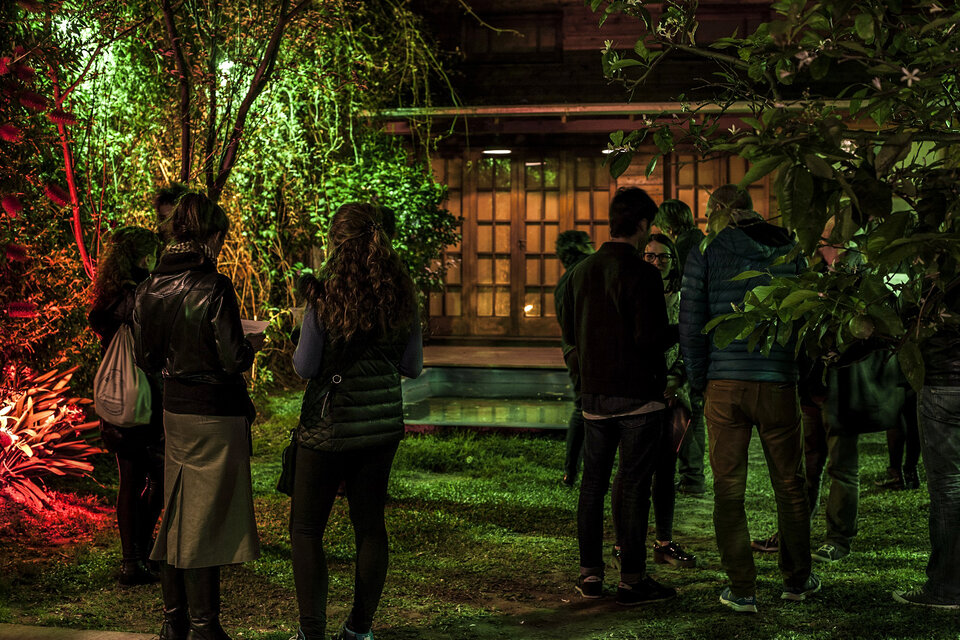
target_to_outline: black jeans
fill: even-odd
[[[154,531],[163,507],[164,492],[163,487],[164,470],[163,431],[152,425],[143,425],[121,429],[108,424],[101,424],[101,435],[109,450],[116,454],[119,476],[119,482],[116,511],[123,561],[146,560],[151,551]]]
[[[919,400],[920,437],[930,499],[929,524],[931,552],[926,571],[928,579],[923,589],[929,594],[948,603],[960,603],[960,387],[923,386]]]
[[[584,419],[582,414],[581,399],[577,396],[568,424],[566,436],[566,451],[564,469],[564,473],[571,485],[578,475],[583,455],[584,429]]]
[[[691,416],[689,426],[676,454],[678,462],[676,470],[681,485],[693,490],[703,490],[705,486],[705,463],[704,458],[706,450],[706,425],[703,411],[704,405],[703,393],[690,389]]]
[[[621,547],[621,581],[634,584],[646,575],[646,539],[650,502],[651,483],[662,441],[666,437],[663,411],[599,420],[585,420],[584,462],[578,507],[578,534],[581,573],[585,575],[603,575],[603,542],[604,501],[610,485],[610,477],[618,448],[620,452],[619,472],[621,488],[613,495],[616,533]]]
[[[351,521],[354,529],[356,549],[356,565],[354,602],[347,623],[353,632],[364,633],[369,631],[383,590],[388,565],[388,541],[384,518],[384,509],[391,466],[398,444],[342,452],[317,451],[298,446],[290,522],[293,567],[300,617],[300,626],[308,640],[325,638],[328,573],[323,545],[323,536],[338,488],[344,481]]]
[[[906,398],[901,414],[900,424],[896,427],[887,431],[886,436],[888,448],[890,469],[905,474],[916,474],[920,455],[920,446],[919,429],[917,417],[918,403],[917,395],[912,389],[908,389]]]

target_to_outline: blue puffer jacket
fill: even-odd
[[[770,266],[775,259],[789,252],[796,242],[786,230],[762,221],[757,213],[741,222],[720,232],[702,255],[698,248],[690,252],[683,275],[679,324],[681,351],[692,388],[702,390],[710,379],[725,379],[772,382],[797,382],[798,372],[793,343],[783,347],[774,345],[769,357],[765,357],[757,347],[752,353],[747,349],[747,340],[736,340],[720,351],[713,342],[711,334],[703,335],[703,327],[714,317],[732,312],[731,304],[740,304],[748,291],[769,281],[766,276],[737,281],[730,280],[746,270],[770,270],[775,276],[798,275],[805,265],[803,258],[782,265]]]

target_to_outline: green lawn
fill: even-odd
[[[776,638],[960,638],[960,615],[898,605],[890,598],[890,590],[920,585],[928,551],[926,491],[884,492],[873,487],[886,462],[882,433],[864,437],[861,446],[862,475],[861,530],[852,555],[832,567],[820,568],[824,591],[807,604],[781,603],[775,555],[758,557],[760,615],[740,617],[722,607],[717,599],[724,580],[713,541],[710,498],[678,497],[675,539],[700,557],[701,567],[690,571],[654,566],[654,577],[679,589],[679,597],[667,605],[625,609],[608,600],[581,601],[572,587],[578,565],[575,526],[576,492],[559,485],[564,443],[558,438],[540,435],[477,434],[463,431],[408,437],[400,446],[391,482],[386,516],[391,537],[391,566],[375,629],[378,639],[503,639]],[[109,522],[94,532],[73,531],[55,540],[8,513],[0,562],[0,622],[155,632],[159,626],[160,593],[155,586],[121,589],[114,582],[120,548]],[[263,554],[259,561],[224,571],[224,623],[237,638],[287,639],[295,629],[296,613],[287,530],[288,498],[273,491],[280,453],[299,410],[299,394],[286,392],[260,402],[263,417],[255,426],[254,483]],[[338,500],[328,532],[327,549],[331,565],[330,630],[346,616],[353,581],[353,541],[344,501]],[[762,535],[774,530],[774,505],[759,445],[754,439],[747,502],[753,534]],[[101,486],[86,482],[81,491],[109,504],[116,476],[107,457],[97,467]],[[819,543],[824,527],[822,514],[815,522],[813,546]]]

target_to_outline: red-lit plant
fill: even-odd
[[[103,451],[88,442],[84,434],[97,427],[98,421],[86,421],[86,414],[82,407],[93,402],[88,399],[71,396],[69,383],[78,366],[61,371],[55,368],[41,375],[24,366],[8,364],[0,372],[0,495],[36,508],[49,504],[49,498],[38,478],[45,476],[84,476],[94,469],[87,458]]]

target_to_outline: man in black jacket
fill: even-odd
[[[559,311],[563,342],[576,348],[581,382],[581,396],[585,427],[584,460],[578,511],[578,536],[580,552],[580,573],[576,588],[586,599],[603,596],[603,508],[615,456],[619,447],[622,488],[614,497],[615,525],[621,549],[621,575],[616,602],[629,606],[673,598],[675,591],[654,581],[645,572],[646,541],[651,483],[658,449],[667,435],[663,416],[666,373],[664,350],[677,339],[670,336],[661,276],[655,266],[645,262],[637,249],[644,244],[658,207],[641,188],[620,188],[610,204],[610,240],[570,270]]]

